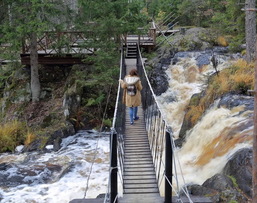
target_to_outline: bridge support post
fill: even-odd
[[[165,158],[165,177],[166,175],[165,182],[165,203],[169,203],[171,202],[172,194],[172,189],[171,185],[172,181],[172,150],[170,134],[167,130],[166,135],[166,141]]]
[[[111,172],[110,179],[111,177],[110,188],[110,203],[118,203],[117,194],[118,196],[118,190],[117,171],[118,173],[117,164],[117,133],[115,132],[111,134],[111,168]]]

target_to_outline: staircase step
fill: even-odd
[[[124,189],[124,194],[133,194],[148,193],[159,193],[159,192],[158,188],[140,188],[136,189]]]

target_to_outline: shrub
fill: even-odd
[[[217,40],[217,41],[219,45],[224,47],[228,46],[228,43],[225,37],[221,36],[219,36]]]
[[[0,152],[8,152],[12,151],[13,152],[15,150],[16,146],[23,144],[27,138],[28,134],[28,130],[26,125],[19,121],[15,120],[1,125],[0,132]],[[31,138],[32,137],[28,138],[31,139]]]

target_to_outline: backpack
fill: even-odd
[[[128,85],[127,88],[127,94],[131,96],[135,96],[137,92],[137,89],[135,85],[134,84],[132,85]]]

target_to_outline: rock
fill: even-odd
[[[162,71],[155,70],[151,72],[150,78],[150,82],[155,94],[158,96],[165,92],[168,88],[168,81],[166,73],[163,71]]]
[[[232,189],[233,183],[231,179],[226,176],[222,174],[217,174],[215,175],[209,179],[208,179],[204,182],[202,186],[208,188],[221,192],[226,190],[228,189]]]
[[[66,165],[62,166],[61,165],[48,163],[44,164],[35,164],[30,162],[25,165],[18,165],[10,164],[6,167],[9,169],[0,170],[0,187],[15,187],[24,184],[32,185],[53,182],[58,180],[67,173],[69,172],[72,167],[73,163],[70,163]]]
[[[100,194],[95,198],[105,198],[106,194],[102,193],[104,194]]]
[[[44,150],[46,145],[54,145],[54,151],[58,151],[60,148],[60,144],[62,139],[75,134],[75,130],[73,125],[67,121],[65,127],[62,127],[62,128],[51,133],[49,137],[49,133],[48,133],[45,135],[38,136],[37,139],[27,146],[24,147],[22,151],[22,152],[26,152],[39,151]]]
[[[224,107],[230,109],[231,109],[238,106],[244,105],[244,110],[242,111],[246,111],[250,110],[253,111],[254,107],[254,98],[251,96],[242,95],[230,93],[227,94],[223,96],[222,97],[218,104],[218,107]]]
[[[3,171],[8,169],[9,165],[6,163],[1,163],[0,166],[0,172],[2,170]]]
[[[214,31],[210,29],[200,28],[190,28],[192,29],[187,29],[184,35],[182,34],[178,34],[174,36],[172,41],[171,42],[171,46],[179,51],[185,51],[200,50],[204,50],[212,48],[215,44],[216,43],[217,35]]]
[[[199,56],[196,58],[196,59],[198,67],[202,67],[202,66],[210,64],[210,56],[207,54],[203,54]]]
[[[197,184],[194,184],[192,185],[187,186],[187,188],[190,194],[196,196],[206,196],[208,193],[208,195],[211,194],[215,194],[218,192],[210,188],[205,187]]]
[[[236,201],[241,203],[245,203],[249,200],[243,196],[237,188],[235,188],[232,179],[227,176],[223,174],[217,174],[212,177],[206,180],[202,185],[198,185],[196,184],[187,186],[187,188],[190,194],[196,196],[207,196],[215,203],[226,203],[232,201]]]
[[[174,49],[173,49],[170,47],[162,47],[157,50],[158,56],[148,62],[152,68],[152,69],[148,75],[149,75],[149,79],[152,86],[155,94],[158,96],[165,92],[168,88],[169,86],[168,82],[168,78],[165,72],[168,68],[171,63],[171,59],[174,57],[175,53]]]
[[[184,141],[186,136],[186,132],[194,127],[194,125],[191,121],[191,116],[187,116],[187,111],[188,113],[189,107],[186,111],[181,128],[179,134],[179,138],[176,142],[176,145],[179,147],[181,147]],[[197,94],[193,94],[191,98],[188,106],[197,106],[199,103],[203,93],[199,93]]]
[[[233,177],[235,186],[236,187],[241,190],[250,198],[252,195],[252,155],[252,149],[242,149],[235,153],[231,159],[230,159],[226,165],[223,170],[223,174]]]

